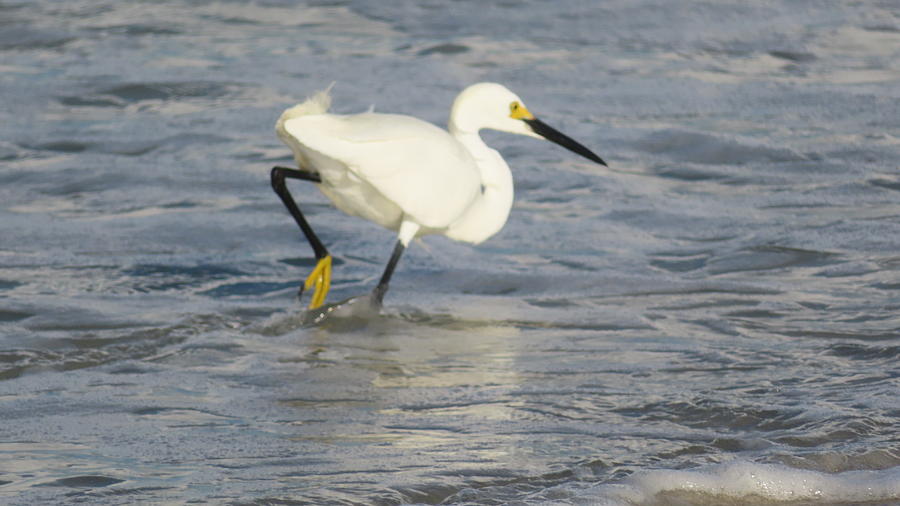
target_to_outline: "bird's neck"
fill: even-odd
[[[513,201],[513,182],[510,169],[499,153],[486,145],[476,132],[465,132],[455,128],[451,122],[450,132],[474,158],[481,175],[482,191],[465,213],[449,227],[445,234],[452,239],[474,243],[480,243],[497,233],[506,223]]]

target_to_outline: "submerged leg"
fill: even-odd
[[[286,178],[297,179],[320,183],[321,179],[318,173],[309,171],[276,166],[271,170],[271,182],[273,190],[279,196],[310,244],[318,261],[316,266],[299,290],[298,296],[302,296],[303,291],[315,286],[309,308],[314,309],[322,305],[329,290],[330,286],[332,259],[326,248],[315,234],[294,200],[286,185]]]

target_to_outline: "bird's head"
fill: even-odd
[[[538,119],[531,113],[519,97],[502,85],[494,83],[478,83],[468,87],[458,95],[451,110],[450,125],[451,131],[475,133],[481,129],[491,129],[548,140],[597,163],[607,165],[602,159],[581,144]]]

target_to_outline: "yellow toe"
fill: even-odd
[[[309,306],[310,309],[315,309],[321,306],[324,302],[330,288],[332,261],[332,257],[328,255],[318,260],[316,267],[306,279],[304,285],[304,291],[308,291],[311,287],[315,286],[315,288]]]

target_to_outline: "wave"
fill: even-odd
[[[858,470],[830,473],[794,468],[777,464],[755,463],[741,460],[688,470],[655,470],[639,472],[619,484],[606,484],[581,490],[565,504],[602,504],[606,505],[727,504],[808,504],[887,503],[900,502],[900,466],[879,470]]]

